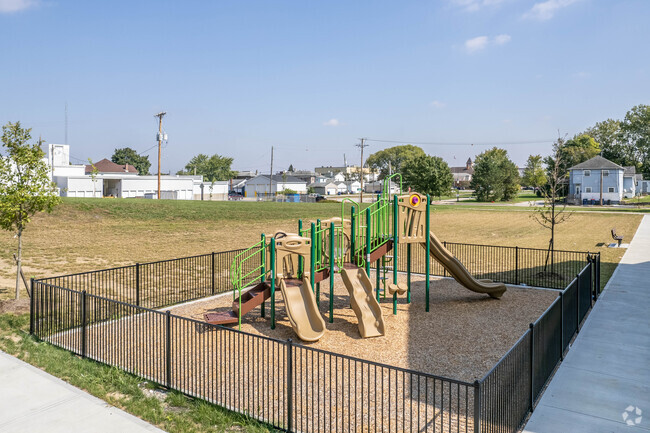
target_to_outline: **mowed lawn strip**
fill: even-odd
[[[303,219],[305,228],[312,221],[341,215],[341,205],[337,203],[216,202],[120,199],[66,199],[53,213],[36,216],[24,234],[24,264],[26,276],[44,277],[131,264],[248,247],[259,240],[261,233],[271,234],[278,230],[297,232],[299,218]],[[547,248],[550,232],[537,224],[531,217],[532,213],[519,211],[516,207],[496,210],[465,209],[459,206],[439,206],[432,208],[431,229],[440,239],[452,242],[543,248]],[[556,233],[556,249],[602,252],[603,285],[626,250],[603,247],[611,241],[610,229],[614,227],[625,236],[624,242],[631,240],[643,216],[629,213],[574,213],[568,221],[558,226]],[[12,297],[15,278],[11,255],[15,250],[16,242],[10,233],[3,231],[0,235],[0,300]]]

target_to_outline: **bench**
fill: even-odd
[[[623,239],[623,236],[617,234],[616,229],[617,228],[612,228],[611,232],[612,238],[612,239],[617,241],[618,242],[618,246],[620,247]]]

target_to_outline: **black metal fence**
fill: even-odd
[[[239,250],[32,281],[30,332],[40,338],[77,354],[124,370],[181,392],[248,415],[286,431],[350,431],[515,432],[530,412],[599,292],[599,255],[571,253],[555,261],[559,269],[573,269],[574,263],[582,260],[582,265],[557,299],[483,379],[471,383],[378,363],[213,325],[155,310],[163,306],[231,290],[228,275],[230,263]],[[518,276],[522,269],[515,260],[515,271],[490,265],[490,261],[510,258],[513,250],[519,259],[532,250],[449,244],[476,276]]]
[[[599,257],[599,253],[556,250],[550,252],[544,249],[514,247],[443,242],[444,246],[462,263],[476,279],[490,279],[508,284],[560,289],[564,289],[574,276],[583,269],[588,260],[595,255]],[[411,251],[411,271],[420,274],[425,274],[426,259],[430,260],[430,274],[437,276],[448,276],[447,272],[439,262],[430,256],[426,250],[417,245],[400,244],[397,250],[398,254],[398,271],[406,272],[408,268],[406,259],[409,247]]]
[[[501,433],[518,431],[539,400],[543,390],[568,349],[572,339],[579,331],[580,325],[597,297],[599,289],[598,278],[594,278],[594,271],[598,265],[598,256],[591,256],[589,261],[538,320],[530,324],[530,328],[484,378],[476,383],[481,392],[478,401],[480,416],[480,425],[477,431]]]

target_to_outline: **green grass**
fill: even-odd
[[[234,413],[203,401],[189,398],[177,392],[167,392],[163,402],[155,397],[146,395],[143,388],[160,391],[164,391],[152,383],[118,369],[78,357],[64,350],[38,340],[28,334],[29,316],[25,315],[0,314],[0,349],[27,362],[132,414],[168,432],[185,433],[242,431],[247,432],[267,432],[272,430],[267,426],[243,415]]]

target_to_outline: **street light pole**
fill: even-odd
[[[163,138],[162,131],[162,119],[167,112],[161,112],[153,116],[158,117],[159,121],[158,144],[158,172],[157,179],[158,185],[157,194],[157,198],[161,200],[161,146]]]

